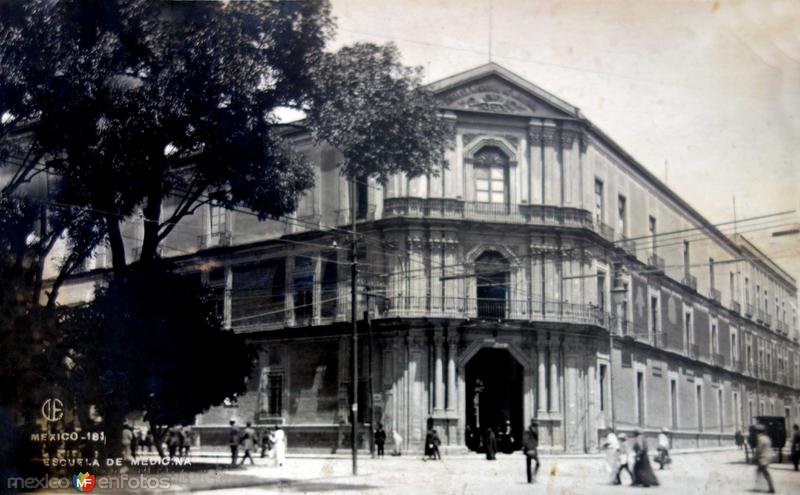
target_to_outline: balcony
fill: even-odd
[[[398,296],[389,299],[386,307],[381,311],[380,316],[385,318],[436,317],[467,319],[536,321],[549,322],[557,322],[608,327],[609,323],[608,315],[595,306],[531,299],[501,299],[419,296]]]
[[[630,256],[635,256],[636,252],[636,244],[634,240],[629,239],[624,235],[620,234],[618,241],[617,239],[617,244],[624,252]]]
[[[598,233],[602,238],[610,242],[614,242],[615,238],[614,237],[614,229],[606,223],[596,221],[594,224],[594,231]]]
[[[698,359],[699,355],[699,345],[697,344],[690,344],[688,347],[688,357],[692,358],[693,359]]]
[[[720,290],[713,287],[709,289],[709,298],[718,304],[721,304],[721,294]]]
[[[222,246],[230,246],[232,241],[232,234],[229,232],[214,232],[198,236],[198,242],[200,246],[200,249]]]
[[[733,358],[735,359],[732,359],[730,368],[734,371],[738,372],[739,373],[743,373],[745,372],[745,368],[744,363],[742,360]]]
[[[738,301],[732,300],[731,303],[731,308],[735,313],[740,314],[741,314],[741,305]]]
[[[748,302],[746,302],[745,305],[745,316],[750,317],[754,316],[753,315],[753,307],[752,303]]]
[[[779,320],[777,320],[776,323],[776,329],[777,331],[782,333],[786,332],[786,325],[783,321]]]
[[[764,322],[765,320],[765,315],[764,310],[763,310],[759,308],[757,309],[756,320],[759,322]]]
[[[414,218],[460,219],[500,223],[542,225],[594,229],[591,213],[584,209],[543,205],[515,204],[472,202],[448,198],[424,198],[401,197],[384,199],[383,218],[409,217]]]
[[[689,273],[685,273],[682,280],[682,284],[690,288],[695,291],[697,290],[697,280],[696,276],[692,275]]]
[[[716,353],[712,354],[712,360],[713,364],[717,366],[722,367],[726,366],[727,361],[724,355],[720,353]]]
[[[659,256],[653,252],[648,258],[648,265],[657,272],[663,273],[665,269],[665,263],[663,259]]]
[[[765,313],[763,320],[764,324],[769,327],[771,326],[772,322],[771,314],[769,313]]]

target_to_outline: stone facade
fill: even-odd
[[[404,436],[406,449],[420,449],[429,422],[439,430],[446,446],[459,449],[467,443],[464,432],[511,420],[516,439],[530,419],[538,420],[543,448],[555,451],[592,452],[610,427],[654,433],[663,426],[672,429],[674,446],[716,445],[731,442],[735,431],[746,428],[758,414],[784,416],[788,422],[800,422],[800,355],[795,281],[742,237],[728,237],[697,213],[569,104],[492,63],[431,85],[455,134],[445,168],[438,176],[410,178],[398,175],[383,186],[371,180],[356,187],[365,200],[357,213],[360,250],[359,309],[370,314],[360,332],[359,423],[380,422]],[[349,445],[350,333],[349,229],[350,201],[348,184],[336,170],[337,151],[313,145],[301,130],[288,135],[317,167],[317,186],[306,195],[294,217],[262,223],[241,212],[226,212],[225,232],[208,231],[210,211],[199,211],[175,230],[165,244],[181,248],[172,254],[180,271],[201,271],[205,282],[220,289],[221,309],[227,324],[263,347],[259,364],[246,395],[199,416],[197,426],[205,441],[213,443],[230,418],[264,425],[284,423],[291,444],[335,449]]]

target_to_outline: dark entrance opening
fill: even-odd
[[[519,449],[523,430],[523,368],[506,349],[481,349],[466,365],[465,372],[467,400],[466,422],[468,429],[466,437],[467,447],[475,451],[483,451],[482,440],[487,428],[493,428],[497,437],[499,450],[504,450],[502,442],[506,428],[506,421],[510,422],[512,442],[508,442],[507,451]]]

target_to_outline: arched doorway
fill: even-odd
[[[507,450],[515,450],[519,448],[523,429],[523,384],[524,368],[512,355],[508,350],[485,348],[478,351],[465,366],[465,375],[467,399],[466,403],[467,447],[474,451],[482,450],[482,437],[487,428],[493,428],[498,434],[498,447],[503,450],[501,438],[507,421],[510,422],[513,440]]]
[[[507,317],[507,294],[509,274],[509,268],[508,261],[499,253],[495,251],[485,251],[475,261],[477,312],[479,318],[501,319]]]

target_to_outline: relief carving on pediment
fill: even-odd
[[[444,103],[452,107],[491,112],[528,115],[534,112],[535,106],[532,100],[528,95],[507,86],[490,82],[470,85],[451,92],[443,98]]]

